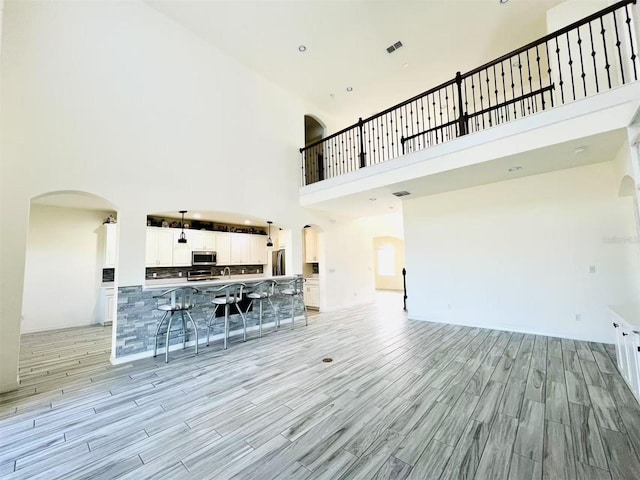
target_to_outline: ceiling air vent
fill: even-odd
[[[394,192],[393,195],[397,197],[401,197],[405,196],[410,195],[410,192],[406,191],[397,191],[399,192]]]
[[[402,42],[400,41],[397,42],[391,45],[386,49],[388,53],[391,53],[403,46]]]

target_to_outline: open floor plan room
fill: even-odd
[[[378,294],[378,304],[313,315],[307,327],[266,329],[261,340],[254,331],[246,343],[234,336],[226,352],[218,340],[195,356],[192,349],[173,352],[171,362],[165,365],[162,356],[116,366],[108,362],[110,327],[95,327],[22,335],[21,389],[0,397],[0,477],[8,479],[101,478],[321,479],[407,479],[634,479],[640,470],[640,408],[615,367],[615,351],[608,345],[502,331],[407,320],[398,294]]]

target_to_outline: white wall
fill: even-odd
[[[21,333],[89,325],[97,323],[96,311],[102,268],[102,252],[100,248],[100,227],[109,212],[104,212],[46,206],[36,204],[31,207],[28,233],[23,304],[23,320],[21,326]]]
[[[144,280],[146,218],[147,212],[188,210],[219,211],[268,219],[299,232],[305,223],[299,203],[300,155],[297,149],[304,143],[304,113],[315,113],[324,119],[322,112],[294,97],[227,56],[143,2],[7,2],[3,14],[1,83],[0,210],[0,392],[16,387],[26,242],[30,199],[47,192],[66,191],[90,192],[107,200],[118,209],[118,263],[115,276],[119,286],[143,284]],[[301,238],[292,239],[292,259],[301,257]],[[301,271],[301,264],[290,266],[294,272]]]
[[[372,302],[374,297],[373,256],[373,244],[372,239],[367,230],[359,220],[336,219],[320,225],[318,236],[319,272],[320,282],[320,311],[330,311],[346,306],[363,304]]]
[[[632,302],[638,299],[638,249],[632,197],[618,197],[620,179],[614,161],[404,201],[405,242],[407,262],[408,306],[410,318],[552,335],[586,340],[612,342],[613,338],[608,320],[607,305]],[[596,273],[588,273],[593,264]]]

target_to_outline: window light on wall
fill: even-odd
[[[396,276],[395,259],[395,249],[393,245],[385,245],[378,248],[377,252],[378,274],[380,276]]]

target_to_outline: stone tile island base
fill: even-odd
[[[139,285],[118,288],[118,297],[115,358],[111,360],[120,363],[126,361],[151,356],[154,348],[155,332],[164,312],[157,310],[156,296],[169,289],[171,286],[156,286],[152,288]],[[193,294],[194,307],[190,312],[198,327],[199,344],[206,344],[207,323],[213,309],[211,302],[212,295],[206,291],[211,290],[225,283],[217,282],[205,285],[193,285],[201,291]],[[292,277],[278,277],[279,284],[276,288],[276,294],[272,297],[272,301],[280,317],[282,328],[290,328],[291,308],[291,298],[278,293]],[[224,307],[219,307],[216,318],[216,323],[211,332],[211,342],[223,338],[224,320]],[[232,305],[230,319],[230,335],[242,333],[242,320]],[[247,329],[259,324],[259,306],[256,302],[246,315]],[[275,314],[266,300],[263,306],[263,327],[275,321]],[[296,320],[304,319],[301,302],[296,301],[295,312]],[[182,345],[182,336],[175,332],[170,339],[170,345]],[[193,342],[195,337],[190,327],[187,332],[187,342]],[[164,352],[164,338],[160,338],[158,352]],[[258,282],[258,280],[244,282],[248,291],[251,285]]]

